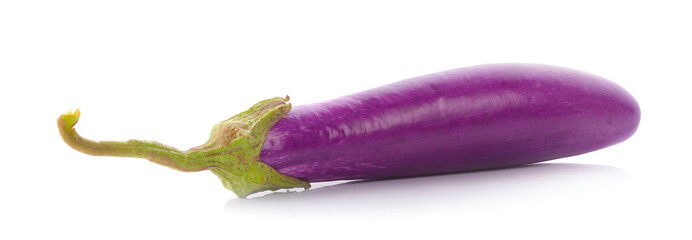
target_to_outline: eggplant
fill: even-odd
[[[131,140],[123,142],[107,141],[96,142],[80,137],[73,128],[80,116],[79,110],[58,117],[58,127],[65,142],[78,151],[92,155],[142,158],[182,171],[210,170],[220,178],[225,187],[242,197],[261,191],[288,188],[310,188],[310,182],[338,180],[396,178],[507,167],[533,163],[582,154],[607,147],[623,141],[634,134],[640,121],[640,110],[637,102],[626,90],[609,80],[586,72],[549,65],[512,63],[479,65],[421,76],[324,102],[292,107],[288,97],[267,99],[256,104],[251,108],[214,126],[207,142],[199,146],[183,151],[152,141]]]

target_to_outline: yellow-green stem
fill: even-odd
[[[189,172],[209,169],[220,178],[224,186],[243,198],[252,193],[267,190],[275,190],[285,188],[310,188],[310,183],[282,174],[260,160],[259,155],[266,136],[271,127],[290,111],[291,105],[287,103],[289,97],[267,99],[256,104],[248,110],[219,123],[214,126],[209,139],[205,144],[183,151],[157,142],[137,140],[119,141],[94,141],[81,137],[74,128],[80,117],[80,110],[61,115],[57,121],[60,134],[65,142],[74,149],[89,155],[144,158],[156,163],[178,170]]]

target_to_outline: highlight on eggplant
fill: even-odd
[[[74,128],[80,116],[79,110],[62,115],[57,119],[59,131],[64,141],[75,150],[91,155],[143,158],[174,169],[187,172],[209,170],[218,176],[224,186],[242,198],[260,191],[290,188],[310,188],[310,182],[338,180],[395,178],[516,166],[582,154],[607,147],[623,141],[634,134],[640,121],[640,110],[637,102],[627,91],[613,82],[590,73],[549,65],[506,63],[472,66],[416,77],[324,102],[292,107],[287,96],[268,99],[257,103],[249,109],[213,126],[209,140],[202,145],[183,151],[157,142],[137,140],[121,141],[94,141],[81,137]]]

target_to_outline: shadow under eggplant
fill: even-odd
[[[604,190],[611,190],[630,182],[631,176],[623,170],[612,166],[566,163],[541,163],[508,168],[470,172],[395,179],[342,181],[314,183],[312,189],[303,191],[289,192],[284,191],[259,194],[248,199],[233,198],[226,202],[226,210],[238,213],[246,212],[255,214],[261,212],[270,213],[274,216],[284,213],[288,216],[304,215],[314,213],[326,213],[340,214],[384,212],[395,213],[432,210],[436,211],[459,210],[470,211],[487,209],[497,205],[516,206],[525,203],[555,199],[561,196],[570,196]]]

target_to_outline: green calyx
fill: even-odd
[[[248,110],[232,117],[215,125],[212,130],[208,141],[202,145],[183,151],[174,148],[157,142],[137,140],[119,141],[93,141],[82,137],[75,132],[74,125],[78,122],[80,115],[79,110],[61,115],[57,120],[60,133],[63,139],[68,145],[76,150],[90,155],[144,158],[156,163],[181,171],[189,172],[209,170],[220,178],[224,186],[242,198],[250,194],[267,190],[275,190],[289,188],[310,188],[310,183],[282,174],[260,160],[259,156],[267,134],[271,127],[288,113],[291,107],[288,96],[284,98],[278,97],[261,101]]]

